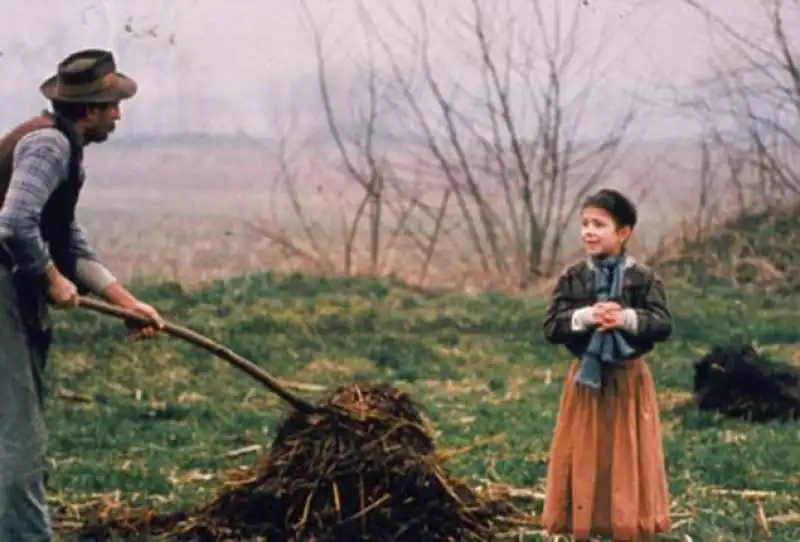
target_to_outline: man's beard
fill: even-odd
[[[112,132],[115,130],[113,124],[109,129],[101,131],[99,130],[95,131],[91,131],[86,134],[87,143],[101,143],[107,140]]]

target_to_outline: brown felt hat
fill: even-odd
[[[137,83],[132,79],[117,71],[115,60],[111,52],[98,49],[86,49],[71,54],[58,64],[57,73],[44,81],[40,87],[42,94],[51,101],[82,103],[114,103],[133,97],[137,91]]]

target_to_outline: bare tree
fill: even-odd
[[[402,235],[409,234],[427,254],[439,236],[434,236],[425,243],[421,243],[407,225],[414,211],[420,205],[420,198],[411,195],[399,185],[389,157],[381,150],[379,140],[386,132],[380,129],[381,122],[392,115],[394,107],[390,101],[383,98],[385,84],[375,66],[371,48],[368,52],[365,65],[358,66],[363,79],[356,82],[358,89],[366,91],[366,104],[360,100],[360,93],[352,93],[346,97],[354,110],[344,128],[333,101],[321,35],[304,3],[303,5],[311,26],[316,56],[319,93],[329,131],[339,155],[340,162],[347,178],[354,182],[361,194],[354,210],[350,213],[342,210],[343,250],[343,271],[348,274],[354,271],[354,254],[358,245],[357,240],[362,227],[362,221],[366,218],[367,224],[369,271],[373,274],[380,273],[383,266],[383,252],[391,250]],[[387,214],[394,219],[389,231],[385,232]]]
[[[438,237],[426,241],[408,227],[415,211],[432,212],[412,193],[397,186],[397,175],[389,158],[385,156],[380,143],[382,137],[381,124],[392,111],[393,105],[382,97],[382,82],[369,54],[362,66],[355,60],[351,63],[355,77],[349,84],[358,91],[343,92],[335,84],[341,81],[331,77],[321,33],[303,3],[310,24],[317,62],[316,79],[322,114],[335,150],[335,157],[328,156],[326,146],[302,141],[291,150],[295,126],[290,126],[275,148],[276,171],[273,177],[275,193],[272,217],[264,217],[252,225],[289,259],[329,272],[382,274],[393,251],[401,238],[410,236],[419,253],[431,253]],[[286,207],[288,202],[291,216],[281,216],[278,207]],[[365,258],[366,266],[360,265]]]
[[[580,27],[580,9],[566,19],[557,6],[549,18],[538,0],[510,3],[502,10],[499,3],[474,0],[449,23],[460,28],[470,71],[460,82],[445,78],[445,68],[434,59],[432,37],[444,34],[442,28],[434,32],[424,2],[417,2],[418,22],[412,26],[395,14],[395,27],[403,29],[418,63],[419,79],[399,60],[396,48],[387,40],[364,3],[359,5],[363,20],[384,52],[396,93],[394,100],[416,127],[428,162],[436,169],[436,176],[457,204],[457,214],[448,218],[457,223],[476,263],[486,277],[510,277],[523,288],[535,279],[552,275],[559,267],[565,237],[585,195],[610,175],[633,116],[629,110],[603,136],[590,140],[581,134],[600,64],[598,52],[579,66],[576,43]],[[542,42],[534,42],[534,32]]]
[[[720,154],[735,164],[739,174],[731,177],[738,195],[740,210],[746,203],[768,205],[800,196],[800,170],[797,162],[800,155],[800,73],[798,43],[786,29],[800,21],[800,4],[783,0],[761,0],[766,39],[752,38],[739,31],[720,14],[715,13],[701,0],[683,0],[703,14],[713,29],[721,31],[733,60],[721,58],[714,70],[714,74],[696,87],[697,96],[683,103],[702,115],[708,127],[707,136],[713,139]]]
[[[739,31],[728,18],[732,11],[715,13],[705,0],[682,0],[707,19],[710,30],[721,36],[724,49],[712,63],[710,75],[697,82],[688,92],[678,92],[677,110],[687,113],[687,120],[699,120],[702,127],[698,142],[697,186],[694,216],[687,220],[681,236],[674,236],[663,243],[652,259],[661,264],[676,263],[681,268],[692,269],[689,280],[699,280],[698,275],[711,275],[738,288],[751,287],[771,291],[791,285],[796,265],[783,246],[791,235],[791,209],[784,204],[796,204],[800,195],[800,172],[797,162],[800,151],[800,68],[798,64],[797,38],[786,30],[800,22],[800,4],[784,0],[760,0],[762,19],[748,19],[746,31]],[[762,235],[761,226],[781,231],[781,235]],[[759,8],[759,2],[749,6]]]
[[[538,0],[472,0],[448,21],[449,33],[435,27],[422,0],[416,4],[418,20],[412,24],[384,5],[391,27],[403,36],[392,41],[376,19],[376,7],[355,0],[370,42],[361,59],[349,59],[356,91],[345,93],[332,82],[329,64],[332,48],[323,44],[322,35],[306,8],[315,49],[320,103],[346,188],[326,211],[355,194],[355,202],[340,209],[341,246],[313,218],[313,213],[298,194],[297,182],[305,182],[285,159],[278,177],[300,220],[302,247],[291,238],[290,231],[271,230],[270,238],[283,247],[287,254],[350,273],[355,272],[362,233],[366,238],[369,272],[378,273],[401,266],[407,279],[410,265],[417,266],[416,280],[421,283],[446,269],[452,282],[481,280],[482,285],[524,287],[559,270],[574,219],[586,194],[612,175],[633,118],[630,109],[606,125],[607,131],[590,137],[584,133],[593,90],[603,69],[599,49],[581,59],[577,41],[581,28],[581,11],[547,13]],[[464,71],[459,77],[448,77],[449,58],[437,57],[434,41],[446,35],[448,51],[465,56]]]

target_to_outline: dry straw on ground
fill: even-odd
[[[147,510],[118,510],[102,512],[100,505],[81,512],[62,510],[61,525],[73,524],[72,534],[80,540],[134,539],[145,534],[152,539],[187,540],[350,541],[424,540],[429,541],[490,541],[513,529],[535,526],[535,518],[516,507],[509,492],[478,491],[448,474],[423,417],[422,410],[410,396],[384,383],[360,383],[338,388],[322,402],[319,413],[308,414],[293,410],[279,425],[273,446],[260,465],[228,484],[213,502],[195,511],[159,516]]]

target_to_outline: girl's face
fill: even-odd
[[[618,254],[631,233],[631,228],[627,226],[618,228],[612,215],[603,209],[595,207],[585,207],[582,212],[581,240],[588,255]]]

